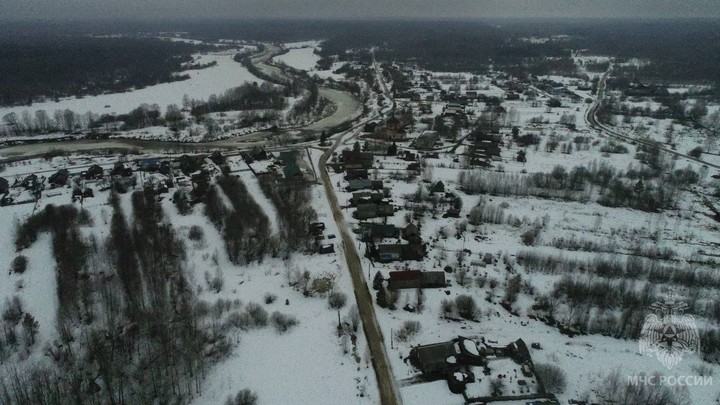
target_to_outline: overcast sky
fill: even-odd
[[[216,17],[227,18],[257,18],[262,17],[327,19],[332,18],[350,19],[381,18],[481,18],[504,17],[639,17],[643,18],[706,17],[720,18],[720,0],[0,0],[0,19],[36,19],[139,18],[143,19]]]

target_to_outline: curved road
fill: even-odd
[[[402,403],[396,383],[387,355],[382,331],[377,321],[372,297],[363,274],[363,267],[353,239],[348,231],[349,227],[345,222],[343,214],[332,186],[326,164],[328,159],[343,141],[343,137],[353,130],[338,135],[332,147],[325,151],[319,160],[319,169],[327,198],[329,202],[342,239],[342,246],[350,273],[357,303],[363,324],[363,329],[371,352],[373,365],[378,383],[380,397],[382,405],[396,405]]]
[[[690,160],[713,168],[720,169],[720,165],[707,162],[702,160],[663,146],[659,143],[650,142],[642,139],[637,139],[619,132],[599,122],[596,114],[601,102],[603,100],[606,88],[606,82],[612,68],[611,66],[603,75],[601,79],[598,81],[597,96],[591,107],[587,109],[586,118],[589,125],[597,130],[610,136],[625,142],[641,144],[653,147],[657,146],[659,150]]]

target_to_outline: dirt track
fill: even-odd
[[[333,211],[333,215],[341,234],[343,249],[352,280],[357,303],[363,323],[364,332],[367,338],[378,383],[380,397],[382,405],[390,405],[403,404],[387,356],[383,335],[376,318],[372,296],[363,275],[363,270],[361,260],[349,231],[330,180],[326,165],[328,158],[341,143],[346,133],[338,136],[334,144],[320,157],[319,169],[327,197]]]

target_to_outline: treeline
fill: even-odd
[[[266,214],[249,193],[245,185],[239,177],[230,175],[222,175],[217,178],[217,185],[210,188],[206,194],[205,201],[205,213],[214,225],[223,232],[223,237],[229,258],[234,264],[245,264],[257,260],[261,262],[266,254],[271,253],[273,257],[277,257],[280,252],[279,241],[273,237],[270,227],[270,222]],[[228,199],[232,207],[226,207],[223,196]]]
[[[186,401],[190,396],[199,394],[208,363],[225,354],[231,345],[224,335],[232,327],[226,315],[233,305],[223,305],[210,320],[208,304],[197,301],[184,272],[185,246],[166,219],[153,191],[145,190],[132,193],[133,221],[126,220],[117,195],[113,194],[110,201],[113,211],[109,238],[104,242],[85,238],[77,231],[84,215],[73,206],[47,207],[20,227],[16,244],[21,249],[36,239],[36,233],[48,229],[53,235],[53,250],[57,265],[59,308],[56,339],[43,348],[48,361],[24,368],[9,368],[0,377],[0,403],[173,403]]]
[[[613,256],[606,256],[598,255],[588,260],[573,259],[559,255],[543,254],[527,250],[522,250],[517,253],[516,259],[518,264],[522,265],[528,272],[536,272],[553,275],[564,274],[584,274],[591,276],[632,280],[644,280],[655,285],[664,284],[672,284],[685,287],[692,287],[701,286],[705,288],[720,288],[720,276],[711,271],[684,264],[665,262],[629,255],[623,260]]]
[[[252,55],[244,53],[239,53],[234,56],[234,61],[240,63],[253,75],[265,81],[279,85],[286,86],[290,84],[289,80],[283,77],[276,75],[270,75],[264,72],[252,62]],[[264,47],[262,44],[258,44],[258,53],[262,53],[264,51]]]
[[[283,88],[278,88],[266,82],[259,85],[246,82],[239,86],[228,90],[221,95],[212,95],[205,101],[191,100],[189,105],[191,113],[194,117],[201,117],[208,113],[238,110],[273,109],[279,110],[284,108],[286,92]]]
[[[306,182],[299,182],[279,181],[273,176],[261,176],[258,180],[263,193],[273,202],[278,213],[278,221],[280,238],[289,251],[311,251],[314,243],[313,236],[309,233],[310,224],[317,220],[317,214],[312,206],[310,187]]]
[[[621,338],[637,339],[640,335],[647,315],[653,303],[662,301],[662,296],[658,292],[658,286],[667,286],[673,288],[681,288],[688,293],[682,300],[687,305],[687,312],[715,322],[720,321],[720,305],[712,297],[720,283],[720,278],[710,270],[696,268],[689,265],[662,262],[630,255],[624,260],[608,256],[596,256],[591,259],[581,260],[529,251],[519,251],[516,256],[517,264],[522,265],[529,273],[538,272],[562,276],[548,293],[537,295],[530,313],[543,317],[552,324],[556,322],[584,333],[599,334]],[[703,328],[700,332],[703,343],[702,352],[708,359],[720,349],[720,333],[713,328]]]
[[[529,196],[585,202],[593,199],[595,189],[600,192],[595,201],[602,205],[612,207],[626,207],[651,212],[657,212],[674,206],[678,191],[683,187],[698,182],[698,175],[689,168],[676,170],[662,176],[659,168],[664,167],[660,160],[658,148],[652,148],[639,157],[651,167],[640,171],[631,169],[626,172],[620,172],[604,162],[598,165],[594,163],[584,166],[576,166],[569,171],[562,166],[557,166],[549,173],[535,173],[524,175],[483,171],[461,171],[458,176],[458,182],[464,191],[470,194],[485,194],[507,196]]]
[[[93,320],[92,300],[87,294],[90,287],[87,278],[86,260],[90,247],[85,241],[81,234],[79,226],[90,224],[89,214],[85,211],[81,211],[72,205],[57,206],[50,204],[38,213],[32,216],[25,222],[17,225],[16,234],[16,249],[20,251],[31,246],[41,232],[50,232],[52,239],[52,251],[56,264],[55,273],[57,298],[59,303],[58,316],[61,324],[67,321]]]
[[[13,111],[2,116],[2,123],[6,125],[4,130],[6,135],[30,135],[50,133],[60,131],[67,133],[86,131],[93,133],[103,133],[118,130],[125,131],[155,126],[167,126],[173,130],[179,130],[187,127],[190,123],[179,106],[175,104],[167,105],[164,115],[159,104],[143,104],[125,114],[98,114],[90,112],[79,114],[70,109],[58,110],[51,116],[44,110],[38,110],[32,115],[27,109],[19,115]],[[191,99],[186,95],[182,101],[183,110],[189,110],[194,118],[200,122],[207,113],[237,110],[247,111],[260,109],[279,110],[285,108],[285,97],[289,95],[287,89],[277,88],[266,83],[259,85],[251,84],[246,82],[219,95],[212,95],[206,100]]]
[[[96,95],[106,92],[121,92],[134,88],[139,88],[160,83],[188,79],[188,75],[175,75],[181,68],[183,63],[190,59],[190,54],[200,49],[197,45],[146,38],[141,39],[124,37],[105,38],[67,35],[53,35],[48,37],[37,35],[18,36],[12,35],[4,39],[0,51],[0,105],[16,105],[42,101],[46,98],[57,100],[62,97]]]

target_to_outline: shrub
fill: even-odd
[[[473,297],[466,295],[459,295],[455,300],[455,305],[460,316],[466,319],[470,319],[471,320],[475,318],[475,314],[477,310],[477,305]]]
[[[290,329],[298,324],[299,322],[296,317],[275,311],[271,316],[271,321],[273,325],[278,333],[282,333],[286,332]]]
[[[702,147],[699,146],[694,148],[688,152],[688,155],[695,158],[700,158],[702,154],[704,151]]]
[[[452,301],[447,299],[443,299],[441,303],[441,312],[443,316],[444,317],[448,317],[452,315],[454,313],[455,309],[455,303]]]
[[[530,246],[535,245],[536,242],[540,232],[540,228],[536,226],[533,226],[533,227],[527,230],[521,234],[521,240],[524,245]]]
[[[229,325],[239,329],[246,330],[252,329],[256,326],[252,316],[247,312],[232,312],[228,317],[228,321]]]
[[[535,374],[540,381],[542,381],[546,391],[553,394],[561,394],[565,389],[567,384],[566,373],[559,367],[552,364],[534,364],[534,370]]]
[[[188,234],[188,238],[193,241],[196,242],[202,242],[204,239],[204,232],[203,228],[198,225],[193,225],[190,229]]]
[[[347,295],[341,292],[333,291],[328,296],[328,304],[330,308],[335,309],[339,309],[344,307],[346,303],[347,299]]]
[[[24,312],[23,306],[22,302],[18,296],[13,296],[12,300],[6,298],[5,304],[5,308],[2,315],[3,320],[15,325],[20,321]]]
[[[11,265],[11,270],[12,272],[21,274],[25,272],[27,268],[28,261],[27,257],[23,255],[19,255],[14,258]]]
[[[227,398],[225,405],[257,405],[258,401],[258,396],[254,393],[248,389],[242,389],[233,397],[232,395]]]
[[[246,308],[247,313],[250,315],[253,320],[254,324],[258,327],[263,327],[267,326],[268,320],[268,313],[263,307],[256,303],[249,303]]]
[[[421,325],[419,321],[405,321],[400,329],[396,331],[395,336],[398,340],[405,342],[413,338],[421,329]]]
[[[173,201],[177,208],[180,215],[189,215],[192,211],[192,207],[190,203],[187,191],[183,189],[179,189],[174,192],[173,197]]]
[[[623,154],[628,153],[628,149],[625,145],[612,142],[610,142],[600,147],[600,151],[604,153],[619,154]]]
[[[376,299],[377,305],[381,307],[382,308],[387,308],[388,306],[387,290],[383,287],[385,286],[380,286],[380,288],[377,292],[376,295]]]
[[[217,293],[221,292],[224,286],[224,278],[221,269],[217,268],[215,276],[211,277],[209,272],[205,271],[205,278],[209,288]]]
[[[265,304],[272,304],[277,298],[278,297],[274,294],[270,293],[266,293],[264,297]]]
[[[90,213],[87,209],[81,209],[78,214],[77,221],[78,225],[87,226],[92,226],[94,222],[92,217]]]

